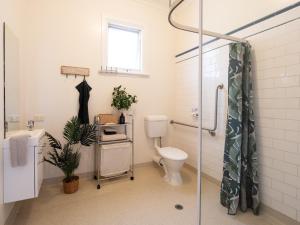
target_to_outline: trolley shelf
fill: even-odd
[[[97,128],[97,140],[98,140],[95,144],[95,178],[97,181],[97,189],[101,189],[101,181],[108,180],[115,178],[127,176],[129,176],[131,180],[134,180],[134,119],[132,115],[131,114],[131,119],[130,123],[120,124],[100,124],[96,122],[97,121],[98,121],[95,116],[95,123],[95,124]],[[131,149],[131,162],[129,168],[131,168],[127,171],[125,171],[120,174],[116,174],[109,176],[102,176],[101,171],[101,167],[102,159],[101,154],[102,150],[102,146],[107,145],[118,144],[120,143],[130,143]],[[123,129],[124,134],[126,134],[127,139],[114,140],[110,141],[101,141],[101,137],[103,129],[108,127],[112,127],[116,128]],[[131,131],[129,137],[127,131],[130,129]]]
[[[99,126],[104,127],[117,127],[131,125],[131,123],[119,124],[115,124],[111,123],[113,124],[98,124]]]
[[[121,177],[128,176],[128,171],[115,175],[109,176],[101,176],[100,179],[103,180],[108,180],[117,178]]]
[[[124,143],[129,143],[127,142],[132,143],[134,142],[130,139],[123,139],[121,140],[107,141],[98,141],[97,144],[100,145],[108,145],[113,144]]]

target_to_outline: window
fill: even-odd
[[[142,56],[141,45],[141,30],[134,28],[121,25],[114,24],[108,23],[107,50],[107,67],[115,67],[122,70],[129,71],[136,71],[141,72],[142,70],[141,60]]]

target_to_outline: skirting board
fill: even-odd
[[[62,180],[65,178],[62,176],[59,177],[47,178],[43,180],[43,183],[46,184],[52,184],[62,182]],[[81,178],[93,178],[94,174],[94,172],[88,172],[79,174],[77,175]]]
[[[270,207],[263,204],[262,203],[261,210],[264,214],[266,216],[275,224],[278,225],[300,225],[300,222],[298,222],[277,211],[271,208]]]
[[[44,179],[43,183],[48,184],[58,183],[62,181],[64,177],[62,176],[58,177]],[[87,173],[82,173],[77,175],[81,178],[88,178],[86,179],[90,178],[92,179],[94,177],[95,173],[93,172],[85,172]],[[152,161],[151,162],[141,163],[135,165],[134,167],[136,168],[141,167],[148,166],[153,164]]]
[[[275,210],[264,204],[261,204],[261,213],[262,213],[272,221],[272,224],[277,225],[300,225],[300,223]],[[218,180],[205,173],[202,173],[202,177],[213,183],[214,183],[219,186],[221,185],[221,181]],[[188,164],[185,164],[184,167],[196,173],[197,173],[197,169],[192,166]]]

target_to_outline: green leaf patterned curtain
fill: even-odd
[[[228,214],[235,215],[237,211],[238,207],[244,212],[248,208],[252,208],[255,215],[258,215],[260,202],[259,198],[258,165],[258,155],[256,149],[253,103],[252,73],[251,68],[251,46],[247,43],[230,43],[229,63],[228,94],[228,119],[226,129],[226,134],[224,154],[223,177],[221,187],[221,192],[220,196],[221,204],[228,209]]]

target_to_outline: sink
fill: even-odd
[[[7,132],[6,137],[4,140],[3,145],[4,148],[9,148],[9,142],[10,138],[15,136],[22,135],[29,135],[29,141],[28,145],[31,146],[37,146],[39,145],[39,141],[41,138],[41,137],[45,135],[45,130],[43,129],[36,129],[31,131],[27,130],[19,130]]]
[[[43,179],[43,152],[46,151],[45,144],[45,138],[43,138],[45,134],[45,129],[37,129],[32,131],[24,130],[20,130],[12,131],[7,133],[7,138],[4,139],[3,147],[4,177],[3,175],[4,183],[3,189],[4,191],[4,203],[14,202],[27,199],[38,197],[40,189]],[[29,135],[28,144],[27,146],[28,150],[26,153],[26,163],[23,165],[12,166],[11,160],[10,143],[10,138],[18,135]]]

